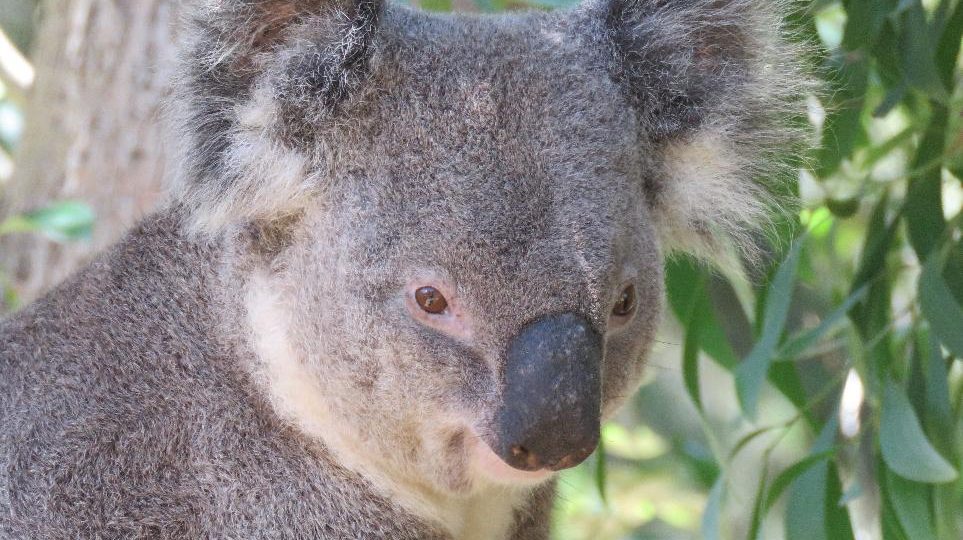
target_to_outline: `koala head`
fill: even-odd
[[[185,167],[175,195],[188,214],[185,226],[195,234],[227,238],[237,254],[233,270],[242,275],[254,370],[277,412],[326,445],[344,463],[375,476],[463,494],[484,485],[535,483],[584,460],[597,446],[601,421],[612,415],[636,388],[662,311],[662,257],[678,249],[713,258],[732,246],[745,249],[768,213],[768,190],[756,179],[776,174],[773,156],[794,138],[784,119],[797,108],[800,82],[771,6],[761,0],[598,0],[571,10],[490,16],[429,14],[373,0],[212,0],[196,13],[179,89]]]

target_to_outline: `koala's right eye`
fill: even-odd
[[[436,288],[428,286],[418,289],[415,294],[415,298],[417,303],[422,310],[431,314],[441,314],[445,312],[448,307],[447,299]]]

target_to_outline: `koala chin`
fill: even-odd
[[[178,175],[168,202],[116,245],[47,296],[0,324],[0,538],[122,538],[547,539],[556,473],[586,460],[598,446],[600,427],[636,390],[662,313],[664,257],[682,251],[723,264],[728,256],[752,257],[753,239],[779,204],[773,182],[790,173],[802,137],[791,127],[810,88],[780,27],[780,7],[764,0],[594,0],[569,10],[520,12],[495,16],[431,14],[376,0],[198,0],[185,27],[171,135],[181,146]]]

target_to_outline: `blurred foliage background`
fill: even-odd
[[[963,30],[963,0],[820,0],[792,3],[786,23],[800,41],[810,45],[812,66],[826,82],[826,93],[810,98],[810,119],[822,142],[797,180],[802,206],[771,243],[768,267],[721,271],[679,257],[667,262],[670,309],[645,382],[630,407],[603,429],[603,448],[594,459],[562,476],[554,532],[556,539],[828,539],[963,540],[963,300],[963,140],[960,47]],[[22,111],[32,78],[28,61],[35,22],[33,0],[0,0],[0,186],[14,174],[17,144],[23,125]],[[0,235],[42,234],[51,242],[82,241],[96,221],[84,202],[64,201],[0,220]],[[565,7],[572,1],[421,0],[423,9],[494,12],[508,9]],[[7,290],[7,303],[15,303],[15,291]]]

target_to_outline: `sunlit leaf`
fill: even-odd
[[[39,232],[56,241],[69,241],[90,237],[95,217],[91,208],[85,204],[73,201],[67,201],[58,203],[24,214],[12,216],[0,224],[0,235],[13,233],[32,232]]]
[[[595,474],[594,480],[600,497],[603,502],[607,504],[607,464],[604,438],[600,437],[595,454],[596,459]]]
[[[418,5],[423,9],[431,11],[447,12],[452,10],[452,0],[419,0]]]

